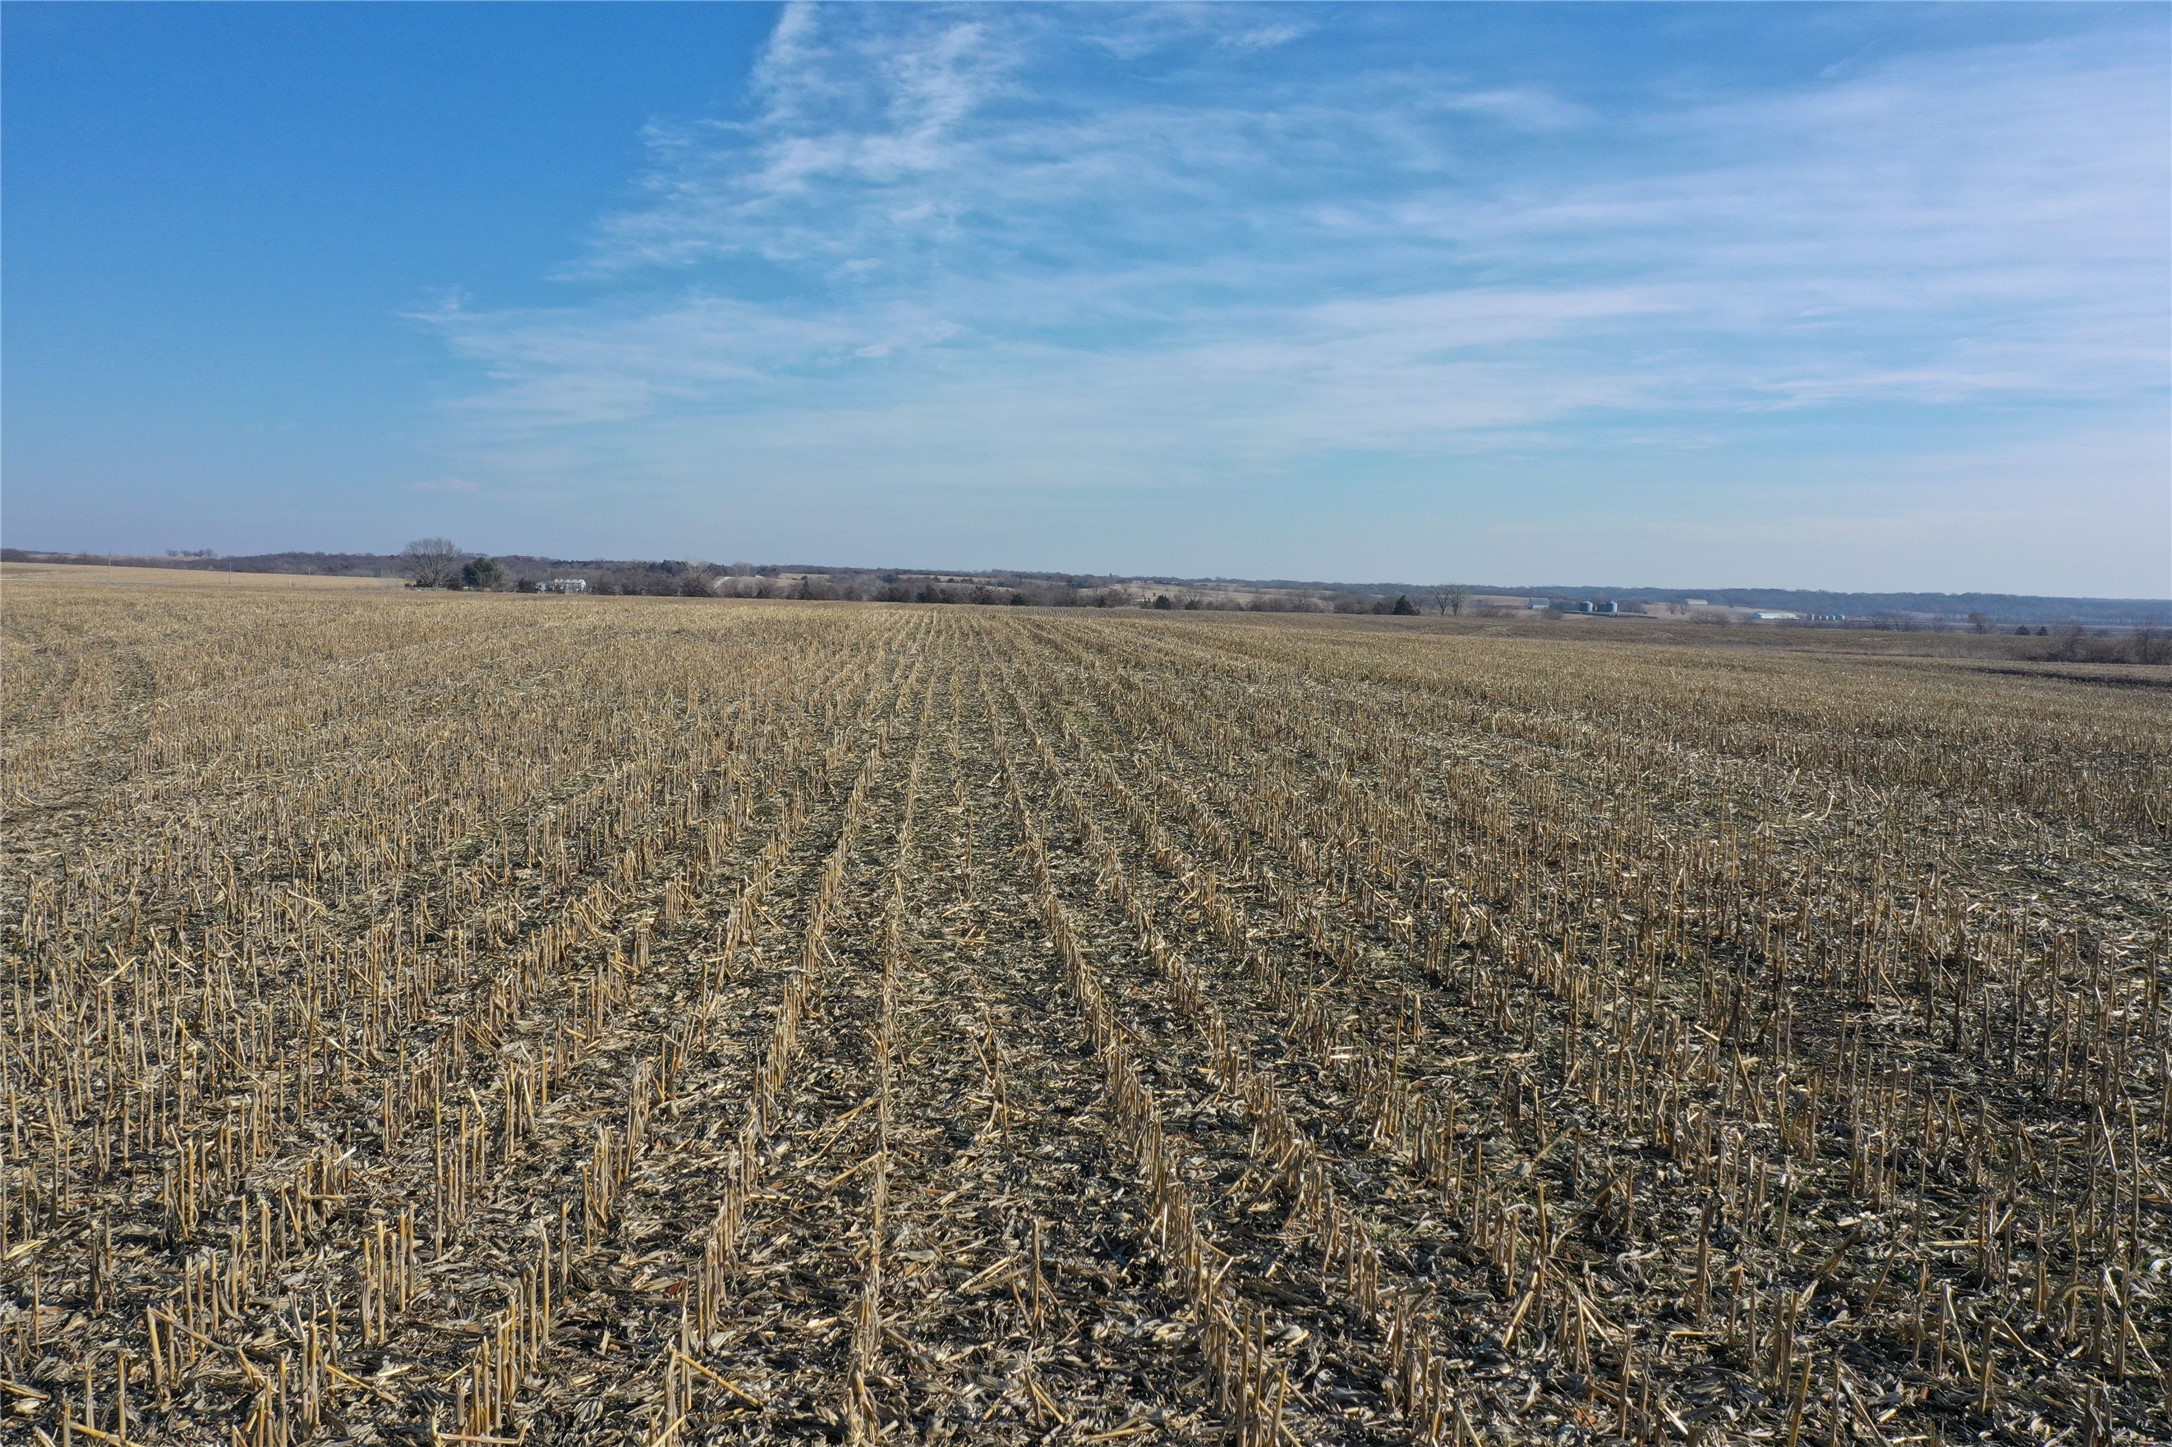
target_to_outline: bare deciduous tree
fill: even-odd
[[[453,541],[442,537],[418,539],[410,542],[401,551],[401,564],[417,587],[431,588],[444,587],[459,575],[462,563],[461,551]]]

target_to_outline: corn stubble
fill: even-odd
[[[5,625],[5,1013],[0,1035],[0,1439],[173,1443],[1344,1442],[2144,1443],[2170,1439],[2172,748],[2159,692],[1972,674],[1954,666],[1400,632],[1344,623],[568,600],[187,594],[66,587],[9,599]]]

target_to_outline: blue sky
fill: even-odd
[[[2159,6],[525,6],[43,5],[5,6],[0,529],[12,546],[389,549],[427,532],[491,551],[1327,578],[1952,589],[2172,596],[2172,13]]]

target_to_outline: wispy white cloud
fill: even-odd
[[[1435,93],[1431,103],[1443,110],[1491,117],[1507,123],[1535,130],[1560,130],[1592,122],[1595,118],[1591,111],[1562,97],[1543,90],[1521,87],[1479,90],[1448,90]]]
[[[1291,17],[1299,13],[1293,5],[1258,6],[1226,3],[1188,3],[1184,0],[1167,3],[1106,6],[1097,11],[1091,24],[1070,26],[1066,41],[1132,64],[1161,54],[1180,53],[1204,44],[1214,50],[1239,53],[1269,51],[1317,32],[1318,26]]]
[[[1272,49],[1302,38],[1311,28],[1307,26],[1283,23],[1276,23],[1230,30],[1216,37],[1215,43],[1222,48],[1243,51],[1258,51]]]

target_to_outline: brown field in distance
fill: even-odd
[[[0,587],[13,583],[47,586],[130,588],[135,587],[357,591],[377,591],[406,588],[405,579],[223,571],[144,566],[10,562],[0,565]]]
[[[1058,610],[413,594],[349,580],[8,565],[0,614],[0,1094],[0,1440],[156,1443],[1706,1443],[2162,1442],[2172,1438],[2172,1036],[2172,704],[2144,670],[2031,667],[1984,639],[1934,659],[1851,634],[1852,652],[1774,646],[1731,629]]]

